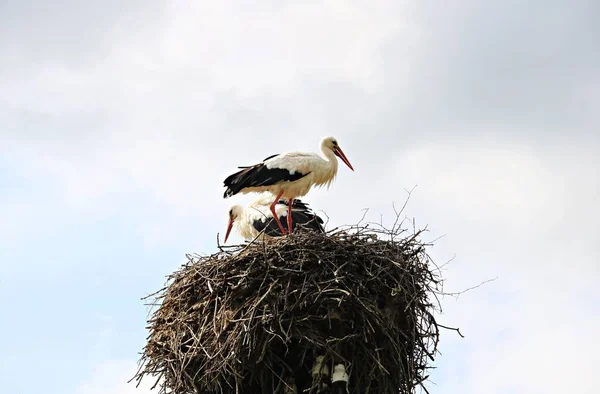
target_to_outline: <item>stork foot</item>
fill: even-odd
[[[285,229],[279,220],[277,220],[279,227],[283,235],[287,235],[287,233]]]

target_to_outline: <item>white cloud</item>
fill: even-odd
[[[378,79],[374,69],[378,66],[377,52],[385,37],[409,27],[409,20],[398,12],[398,8],[405,6],[386,1],[367,5],[346,1],[328,1],[324,3],[288,3],[273,7],[239,7],[231,8],[206,2],[196,2],[187,4],[173,3],[170,8],[170,22],[162,45],[168,58],[200,64],[210,73],[215,84],[223,89],[234,89],[242,96],[257,96],[268,90],[290,96],[304,77],[315,74],[332,79],[345,79],[369,88]]]
[[[523,144],[488,144],[475,141],[460,143],[446,141],[442,144],[430,144],[421,146],[403,153],[397,162],[396,171],[408,183],[418,184],[418,190],[422,198],[427,199],[430,204],[439,204],[441,210],[451,210],[453,214],[469,222],[501,225],[504,231],[527,232],[535,226],[541,229],[547,229],[556,225],[558,217],[547,214],[555,207],[564,205],[567,179],[554,172],[544,164],[549,158],[541,157],[539,152],[532,151],[531,147]]]

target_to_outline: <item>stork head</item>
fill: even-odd
[[[232,229],[233,225],[235,221],[241,214],[243,210],[243,208],[239,205],[235,205],[230,208],[228,212],[229,218],[228,225],[224,241],[224,243],[226,243]]]
[[[330,136],[324,138],[321,143],[321,147],[323,151],[329,150],[333,152],[335,156],[339,157],[353,172],[354,170],[352,166],[342,150],[339,145],[336,138]]]

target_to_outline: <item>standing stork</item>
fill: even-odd
[[[251,240],[257,237],[264,231],[264,235],[271,237],[281,236],[280,230],[274,219],[270,209],[272,197],[269,193],[264,193],[255,200],[250,202],[244,207],[237,205],[232,206],[229,211],[229,221],[224,242],[226,242],[234,225],[240,235],[246,240]],[[306,203],[298,199],[294,199],[291,213],[293,220],[293,229],[300,227],[308,230],[323,233],[325,230],[323,226],[323,219],[313,212],[311,210]],[[284,220],[289,213],[287,200],[280,200],[276,205],[277,216],[280,220]]]
[[[224,199],[240,193],[262,192],[267,191],[276,196],[270,205],[270,209],[281,231],[285,235],[285,230],[275,210],[275,206],[281,198],[287,199],[289,212],[287,216],[288,232],[292,234],[292,217],[291,212],[294,199],[306,195],[313,186],[329,186],[336,176],[338,168],[337,155],[353,172],[354,169],[339,146],[337,140],[333,137],[324,137],[321,142],[320,146],[325,159],[315,153],[291,152],[269,156],[260,163],[251,166],[239,167],[241,170],[227,177],[224,181],[225,190]]]

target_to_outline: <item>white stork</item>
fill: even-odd
[[[279,228],[273,218],[270,208],[272,197],[269,193],[264,193],[255,200],[250,202],[244,207],[237,205],[232,206],[229,211],[229,221],[224,242],[226,242],[233,227],[235,227],[239,234],[246,240],[252,240],[257,237],[263,232],[262,236],[276,237],[281,235]],[[291,213],[293,220],[293,228],[297,229],[299,225],[302,229],[324,233],[323,220],[309,208],[307,204],[298,199],[294,199]],[[280,220],[283,220],[289,213],[287,200],[280,200],[275,209]]]
[[[224,181],[225,190],[224,199],[240,193],[262,192],[267,191],[276,196],[270,205],[270,209],[283,235],[287,234],[275,210],[275,206],[281,198],[288,199],[288,208],[291,212],[294,199],[306,195],[313,186],[329,186],[336,176],[338,168],[337,156],[354,172],[352,166],[339,146],[337,140],[332,137],[325,137],[321,142],[320,146],[325,159],[315,153],[291,152],[269,156],[260,163],[251,166],[239,167],[241,170],[227,177]],[[292,214],[287,214],[288,232],[292,233]]]

